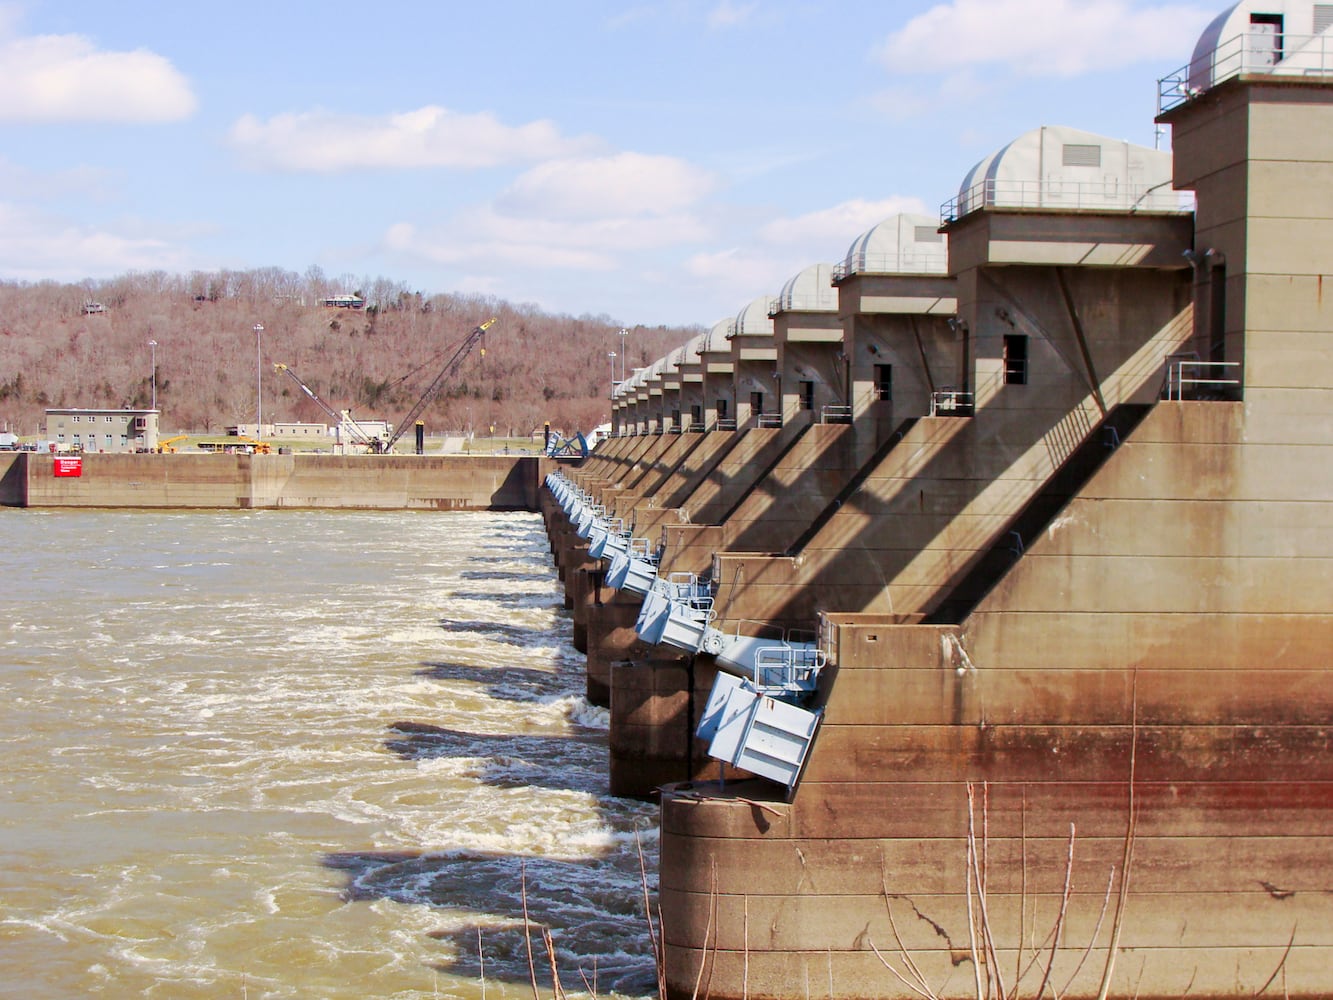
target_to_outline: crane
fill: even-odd
[[[386,453],[390,451],[406,430],[435,398],[447,380],[456,374],[469,353],[483,338],[486,331],[496,322],[498,317],[493,316],[473,330],[459,346],[452,356],[409,413],[402,421],[382,449]]]
[[[362,429],[351,416],[349,411],[344,415],[337,412],[327,404],[287,365],[279,363],[274,365],[275,371],[283,373],[293,379],[304,393],[310,398],[340,427],[345,424],[356,439],[356,443],[364,446],[372,453],[378,453],[382,450],[380,440]]]

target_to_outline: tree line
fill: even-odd
[[[298,273],[269,268],[245,271],[131,273],[105,281],[17,283],[0,281],[0,427],[22,435],[40,435],[46,407],[148,408],[156,397],[163,432],[219,433],[224,426],[254,421],[260,400],[265,421],[329,422],[325,413],[273,365],[286,364],[332,409],[350,409],[355,417],[396,422],[412,408],[470,332],[491,316],[498,317],[483,342],[422,415],[429,433],[530,434],[548,421],[556,428],[586,430],[608,419],[612,352],[628,354],[627,370],[645,366],[701,331],[690,327],[632,327],[622,342],[619,323],[606,316],[569,316],[479,295],[426,294],[385,278],[327,277],[317,268]],[[365,300],[360,309],[324,307],[320,299],[349,292]]]

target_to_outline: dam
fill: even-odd
[[[745,998],[970,996],[1315,997],[1333,993],[1333,805],[1327,684],[1333,633],[1333,377],[1328,366],[1333,261],[1333,53],[1325,4],[1243,2],[1223,11],[1198,41],[1190,64],[1160,81],[1159,123],[1173,134],[1170,154],[1060,125],[1023,133],[966,172],[939,215],[896,215],[853,239],[844,261],[815,264],[620,385],[613,405],[615,436],[588,459],[549,470],[539,499],[579,648],[587,657],[587,698],[610,709],[609,787],[617,796],[660,797],[662,954],[669,995]]]

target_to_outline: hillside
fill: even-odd
[[[152,341],[156,341],[157,395],[164,433],[187,430],[208,432],[255,419],[257,370],[262,370],[264,419],[328,422],[325,414],[291,379],[274,372],[274,363],[288,364],[331,407],[397,423],[418,400],[469,331],[491,316],[499,317],[486,336],[484,357],[476,351],[423,415],[429,433],[475,431],[522,436],[548,421],[562,429],[587,429],[609,417],[610,352],[621,352],[620,325],[607,317],[555,315],[481,296],[425,295],[384,279],[328,281],[314,268],[304,276],[275,269],[174,276],[158,272],[78,284],[0,282],[0,426],[22,435],[39,434],[46,406],[145,407],[152,401]],[[694,328],[632,327],[626,342],[629,369],[647,364],[699,332]],[[320,298],[353,291],[368,302],[362,311],[321,306]],[[89,314],[84,305],[99,302],[105,311]],[[255,324],[264,326],[257,354]]]

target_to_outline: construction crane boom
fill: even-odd
[[[493,316],[473,330],[461,344],[409,413],[400,423],[394,433],[383,447],[384,452],[390,452],[396,443],[422,412],[436,397],[447,380],[455,375],[470,352],[482,339],[486,331],[498,320]]]
[[[340,428],[345,422],[354,436],[358,438],[357,443],[378,452],[380,448],[378,440],[361,428],[351,416],[349,411],[345,417],[327,404],[287,365],[279,363],[274,365],[275,371],[288,375],[310,399],[314,401]]]

